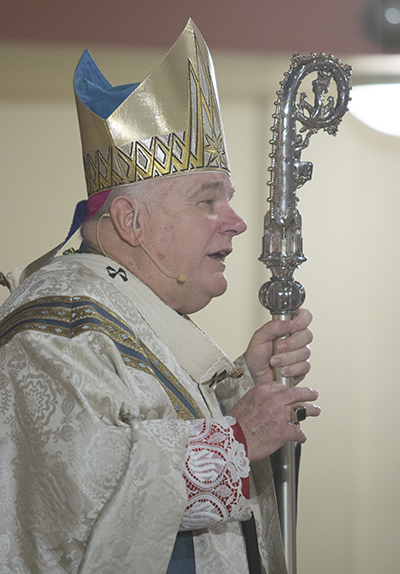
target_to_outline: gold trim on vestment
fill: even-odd
[[[34,331],[68,338],[72,338],[86,332],[96,332],[104,334],[112,340],[125,364],[132,368],[140,370],[154,376],[164,389],[173,405],[178,418],[185,419],[205,418],[203,414],[193,398],[187,390],[170,371],[147,347],[131,330],[122,318],[116,314],[112,310],[89,297],[76,296],[72,297],[55,296],[38,299],[22,306],[7,316],[0,326],[0,347],[4,345],[16,335],[24,331]]]

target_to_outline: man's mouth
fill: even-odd
[[[224,261],[227,256],[231,253],[231,250],[223,250],[221,251],[209,254],[208,256],[212,258],[220,261]]]

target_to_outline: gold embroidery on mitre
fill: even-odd
[[[191,172],[196,170],[230,172],[220,111],[212,60],[204,41],[194,24],[190,21],[176,44],[182,41],[184,50],[188,52],[186,72],[182,74],[182,62],[178,61],[176,68],[179,72],[174,80],[183,91],[188,90],[187,110],[173,110],[174,121],[169,118],[170,111],[177,105],[172,98],[168,98],[169,85],[150,84],[148,98],[154,98],[154,107],[149,113],[157,117],[157,121],[149,122],[148,131],[154,129],[154,125],[163,124],[169,131],[157,133],[149,133],[149,137],[131,141],[133,127],[129,125],[136,98],[140,98],[139,93],[140,85],[107,120],[103,120],[85,108],[84,104],[77,99],[84,153],[84,167],[89,197],[106,189],[159,177]],[[176,60],[183,57],[180,50],[175,53],[172,49],[155,69],[158,75],[166,67],[166,76],[173,68]],[[88,145],[92,146],[105,141],[104,135],[114,145],[88,150]],[[98,142],[94,123],[100,128],[101,135]],[[182,117],[179,131],[177,124],[176,116]],[[165,109],[165,121],[158,121],[158,115],[162,116]],[[153,72],[147,77],[151,79]]]

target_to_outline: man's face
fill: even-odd
[[[232,252],[232,237],[246,231],[246,222],[235,213],[229,203],[234,191],[231,179],[225,174],[214,172],[203,173],[182,175],[154,182],[157,187],[157,207],[148,215],[144,227],[143,244],[160,265],[170,273],[187,275],[184,284],[167,276],[148,258],[146,266],[148,271],[142,278],[166,303],[179,312],[184,313],[193,313],[207,305],[212,298],[223,294],[228,286],[225,274],[225,258]]]

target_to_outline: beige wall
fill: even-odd
[[[309,439],[303,450],[298,523],[298,574],[396,574],[400,563],[399,456],[400,355],[398,327],[400,320],[399,276],[400,212],[399,167],[400,139],[375,133],[347,114],[336,138],[317,133],[302,158],[314,162],[314,179],[300,190],[305,255],[309,258],[295,276],[307,289],[307,305],[314,313],[313,369],[306,383],[320,390],[321,418],[303,423]],[[75,203],[85,196],[78,131],[71,89],[71,74],[81,51],[80,47],[46,49],[18,45],[2,50],[3,81],[0,101],[2,182],[0,216],[0,269],[5,272],[16,266],[23,266],[58,243],[67,233]],[[262,264],[257,261],[261,248],[262,222],[267,206],[265,201],[272,106],[279,80],[287,67],[287,59],[229,57],[217,54],[215,58],[228,145],[237,193],[234,200],[237,210],[247,219],[249,231],[236,241],[235,251],[228,261],[229,292],[194,317],[233,358],[244,350],[251,334],[268,316],[258,303],[258,289],[268,276]],[[157,60],[157,53],[91,50],[113,84],[141,78]],[[0,301],[7,295],[3,289]]]

